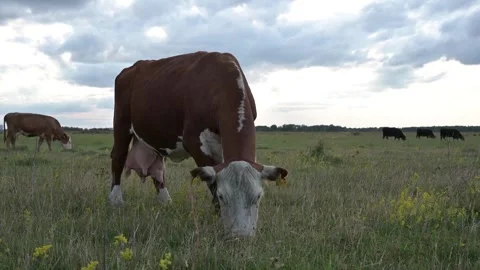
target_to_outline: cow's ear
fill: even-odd
[[[205,181],[210,184],[211,183],[215,180],[216,172],[213,167],[209,166],[205,166],[203,167],[198,167],[190,171],[190,173],[193,178],[200,177],[201,181]]]
[[[267,179],[273,181],[274,181],[280,178],[283,179],[288,175],[288,171],[286,169],[279,167],[264,165],[262,170],[261,171],[261,178],[263,179]]]

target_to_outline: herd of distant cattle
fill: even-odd
[[[452,128],[440,128],[440,140],[443,140],[449,137],[455,140],[464,140],[464,136],[460,132],[458,129]],[[406,140],[406,136],[403,134],[402,130],[398,128],[384,127],[382,129],[383,139],[387,139],[390,137],[394,137],[394,139],[402,140]],[[436,137],[431,129],[421,128],[417,128],[416,133],[416,138],[427,137],[425,138],[430,138],[434,139]]]
[[[133,169],[143,181],[150,175],[157,193],[157,198],[162,204],[171,201],[166,185],[165,159],[180,162],[190,157],[194,159],[197,167],[190,170],[190,175],[205,182],[212,195],[212,203],[228,238],[255,235],[260,201],[263,196],[262,180],[276,181],[284,179],[288,173],[286,169],[272,165],[265,165],[258,162],[256,152],[256,132],[254,122],[257,117],[255,101],[244,73],[236,57],[229,53],[199,51],[155,60],[140,60],[125,68],[115,77],[114,90],[113,145],[110,155],[111,161],[111,187],[108,199],[111,205],[124,205],[120,183],[122,173],[129,174]],[[57,119],[48,115],[12,112],[4,116],[4,143],[14,148],[17,136],[39,137],[37,148],[46,141],[51,152],[51,141],[59,141],[65,149],[72,149],[72,138],[65,133]],[[383,128],[383,138],[407,139],[399,128]],[[442,128],[440,132],[442,138],[464,139],[458,130]],[[419,129],[416,137],[435,137],[431,130]]]

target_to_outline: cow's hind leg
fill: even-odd
[[[44,140],[44,138],[40,136],[38,140],[37,150],[39,153],[40,149],[40,148]]]
[[[5,140],[6,148],[9,149],[10,147],[10,141],[11,139],[8,131],[4,130],[5,133],[6,131],[5,137],[6,135]]]
[[[15,146],[16,141],[17,137],[14,133],[13,136],[10,137],[10,141],[12,146],[12,148],[14,151],[16,147]]]
[[[132,135],[130,133],[128,123],[121,122],[117,122],[114,129],[114,143],[111,154],[112,163],[111,164],[112,180],[111,187],[111,191],[108,198],[111,205],[115,205],[120,206],[124,204],[123,198],[122,191],[120,187],[121,180],[121,176],[123,171],[126,159],[128,153],[128,149]]]

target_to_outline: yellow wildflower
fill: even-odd
[[[191,183],[194,184],[198,185],[202,183],[202,181],[200,177],[198,176],[197,176],[191,180]]]
[[[124,260],[131,260],[133,256],[133,252],[130,248],[126,248],[124,251],[120,251],[121,258]]]
[[[286,180],[287,179],[282,178],[278,178],[276,181],[276,185],[279,186],[287,186],[288,184]]]
[[[91,261],[86,267],[82,267],[81,270],[93,270],[95,269],[99,262],[97,261]]]
[[[114,237],[114,243],[116,247],[119,243],[121,243],[125,244],[129,241],[128,240],[124,235],[123,233]]]
[[[24,212],[24,216],[26,223],[29,223],[31,219],[31,214],[29,210],[27,209],[25,209]]]
[[[168,265],[170,265],[172,264],[171,259],[171,254],[170,252],[166,252],[168,253],[164,254],[163,259],[160,260],[159,264],[160,268],[164,270],[168,269]]]
[[[50,244],[49,245],[45,245],[40,247],[35,248],[35,250],[33,254],[34,258],[37,258],[42,256],[44,257],[48,257],[48,253],[47,255],[48,250],[53,246]]]

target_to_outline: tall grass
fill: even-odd
[[[192,158],[179,164],[168,162],[166,182],[173,201],[170,205],[159,205],[155,198],[155,190],[151,180],[142,184],[134,174],[121,182],[126,204],[123,208],[110,207],[107,201],[110,185],[110,159],[111,135],[74,134],[74,151],[63,151],[57,144],[51,154],[44,147],[35,157],[35,173],[36,181],[32,182],[33,140],[22,137],[17,144],[27,146],[17,151],[0,150],[0,269],[80,269],[90,264],[90,269],[189,269],[194,265],[196,269],[382,269],[480,269],[479,213],[480,209],[480,166],[478,152],[480,137],[467,136],[465,142],[444,143],[439,140],[416,140],[413,135],[407,134],[407,141],[382,140],[380,134],[362,133],[360,137],[347,133],[260,133],[258,137],[258,159],[261,163],[281,166],[289,170],[288,187],[264,182],[265,194],[260,206],[258,234],[255,238],[247,241],[226,242],[221,239],[209,192],[203,184],[190,183],[189,169],[195,167]],[[198,239],[194,221],[198,219]]]

